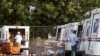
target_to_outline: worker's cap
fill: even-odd
[[[17,33],[18,34],[20,34],[19,30]]]

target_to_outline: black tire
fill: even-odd
[[[85,55],[85,51],[76,51],[76,56],[83,56],[84,53]],[[71,50],[66,50],[65,52],[65,56],[71,56]]]
[[[81,55],[84,56],[88,56],[85,54]]]
[[[83,56],[84,53],[85,55],[85,51],[76,51],[76,56]]]
[[[92,55],[84,54],[81,56],[100,56],[98,55]]]
[[[71,56],[71,50],[66,50],[65,52],[65,56]]]

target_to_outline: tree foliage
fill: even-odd
[[[85,18],[83,16],[84,14],[84,13],[88,11],[93,9],[98,8],[100,7],[100,0],[0,0],[0,25],[22,25],[37,26],[51,26],[65,24],[71,22],[80,21]],[[30,11],[30,6],[36,7],[37,8],[30,13],[29,9]]]
[[[85,0],[40,0],[42,1],[38,0],[1,0],[0,3],[0,22],[1,20],[0,24],[3,25],[55,25],[64,24],[70,22],[79,21],[83,19],[84,19],[83,16],[84,13],[90,10],[97,8],[99,8],[100,6],[99,2],[100,2],[99,0],[89,0],[91,1],[87,0],[89,1]],[[35,9],[31,15],[30,16],[29,9],[30,9],[29,6],[34,6],[36,7],[36,11]]]

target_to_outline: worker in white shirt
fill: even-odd
[[[17,35],[15,37],[15,42],[16,44],[14,45],[18,45],[16,46],[21,45],[22,37],[20,32],[17,32]]]
[[[76,52],[78,39],[76,33],[75,29],[74,31],[73,29],[70,35],[70,38],[72,51],[71,52],[71,56],[74,56]]]

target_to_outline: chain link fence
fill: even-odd
[[[32,41],[30,42],[29,54],[30,56],[65,56],[65,49],[64,49],[64,46],[61,46],[59,47],[57,46],[57,42],[49,42],[49,43],[46,43],[45,41]],[[51,52],[51,54],[49,52]],[[52,55],[51,55],[52,54]]]

